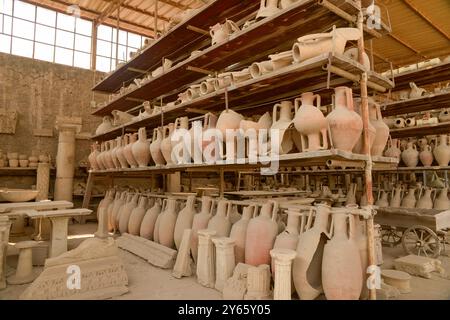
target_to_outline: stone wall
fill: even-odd
[[[82,118],[82,133],[76,143],[76,163],[86,159],[89,154],[90,141],[82,137],[94,132],[102,118],[91,116],[90,100],[94,99],[98,102],[104,101],[107,97],[100,94],[93,95],[91,89],[94,83],[94,76],[98,79],[103,75],[98,72],[56,64],[0,53],[0,109],[9,112],[17,111],[18,119],[15,134],[0,134],[0,149],[4,152],[18,152],[29,156],[33,152],[38,154],[48,153],[55,160],[57,148],[58,134],[54,128],[56,116],[73,116]],[[43,135],[52,134],[51,138]],[[51,130],[45,134],[45,130]],[[4,184],[0,179],[0,185]]]

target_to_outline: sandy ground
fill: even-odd
[[[123,259],[129,279],[129,292],[122,296],[113,298],[117,300],[213,300],[221,299],[221,293],[215,290],[206,288],[198,284],[195,277],[176,279],[172,276],[170,270],[163,270],[152,266],[142,259],[126,251],[120,250],[120,257]],[[431,279],[427,279],[416,277],[412,277],[411,284],[412,292],[408,294],[403,294],[399,296],[400,300],[430,299],[437,300],[450,300],[450,280],[442,278],[434,273]],[[80,242],[93,235],[96,229],[96,224],[89,224],[83,225],[75,224],[69,226],[69,249],[77,246]],[[392,268],[393,260],[397,258],[405,255],[401,247],[394,248],[384,248],[383,253],[384,263],[381,268],[385,269]],[[28,285],[10,285],[5,289],[0,291],[0,300],[17,299],[21,293],[25,290]],[[9,256],[7,261],[9,274],[14,273],[14,268],[16,264],[17,256]],[[442,255],[439,259],[450,276],[450,258]],[[43,270],[39,267],[35,267],[36,273]],[[450,248],[446,248],[448,253]]]

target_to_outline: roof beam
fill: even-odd
[[[74,4],[59,0],[22,0],[23,1],[35,5],[56,11],[67,14],[67,8]],[[155,35],[153,28],[137,24],[126,20],[121,20],[121,29],[148,37],[153,38]],[[80,7],[80,17],[91,21],[95,21],[101,13],[96,11]],[[103,24],[113,27],[115,27],[116,23],[115,19],[110,18],[106,18]]]
[[[171,0],[158,0],[162,3],[164,3],[166,4],[182,10],[190,9],[190,6],[186,6]]]
[[[150,17],[153,18],[155,13],[153,12],[138,8],[137,6],[133,6],[125,4],[123,4],[122,3],[121,8],[136,12]],[[158,19],[162,20],[166,22],[169,22],[169,19],[163,16],[159,15],[158,14]],[[113,2],[113,0],[102,0],[108,2]],[[162,0],[158,0],[160,1]]]
[[[412,51],[417,55],[425,59],[428,59],[428,57],[422,54],[418,50],[414,48],[403,40],[402,40],[396,36],[392,33],[389,33],[388,36],[389,36],[405,47]]]
[[[438,26],[428,17],[420,10],[409,0],[403,0],[404,3],[419,16],[423,19],[433,28],[446,38],[448,40],[450,40],[450,35],[444,30],[440,27]]]
[[[119,8],[124,0],[116,1],[118,0],[114,0],[110,2],[109,3],[105,9],[104,9],[95,21],[95,24],[98,25],[102,23],[105,19],[109,18],[110,15]]]

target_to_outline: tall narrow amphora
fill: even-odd
[[[167,205],[166,209],[162,212],[160,216],[159,227],[159,240],[158,238],[160,244],[169,248],[175,248],[174,237],[174,231],[178,213],[177,210],[177,203],[176,199],[170,199],[170,197],[167,201]]]
[[[271,136],[272,151],[275,142],[278,148],[278,154],[282,155],[288,153],[293,149],[294,143],[292,135],[292,131],[290,128],[293,118],[293,113],[294,105],[289,101],[281,101],[283,102],[274,105],[273,112],[273,123],[270,129],[270,138]],[[275,140],[275,135],[276,133],[279,139]]]
[[[185,229],[191,229],[195,212],[195,206],[196,196],[188,196],[185,207],[179,212],[176,222],[174,232],[174,240],[176,248],[179,249],[183,235]]]

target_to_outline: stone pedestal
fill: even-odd
[[[197,269],[197,281],[202,285],[210,288],[214,288],[215,282],[215,254],[214,245],[212,241],[212,237],[216,234],[216,231],[209,230],[205,229],[206,230],[198,230],[198,246]]]
[[[235,267],[235,263],[234,246],[235,242],[233,239],[225,237],[221,237],[212,239],[215,246],[216,252],[215,256],[216,258],[216,271],[215,275],[216,279],[215,283],[215,287],[218,291],[222,292],[226,281],[232,276]]]
[[[37,276],[33,273],[32,252],[33,248],[39,244],[33,241],[24,241],[16,244],[15,247],[20,250],[18,260],[17,268],[15,274],[7,278],[8,284],[16,285],[29,283],[33,281]]]
[[[58,148],[56,160],[56,176],[54,200],[66,200],[72,202],[74,172],[75,166],[75,135],[81,131],[81,118],[69,117],[57,117],[56,124],[56,128],[59,132]]]
[[[249,267],[247,275],[247,292],[245,296],[245,300],[267,300],[271,299],[271,295],[270,288],[271,279],[270,266],[265,264],[257,267]]]
[[[36,189],[38,192],[38,194],[36,198],[36,201],[48,200],[49,189],[50,173],[50,164],[48,163],[40,163],[38,164],[37,173],[37,178]]]
[[[269,252],[274,262],[274,300],[291,300],[292,288],[292,272],[291,274],[292,266],[292,261],[296,256],[296,252],[292,250],[286,249],[274,249]]]
[[[52,217],[50,219],[52,227],[51,237],[50,242],[51,244],[49,250],[49,257],[51,258],[56,257],[67,251],[67,245],[68,225],[69,217]]]
[[[0,215],[0,289],[4,289],[6,286],[6,275],[5,277],[6,269],[6,257],[8,245],[9,238],[9,234],[11,223],[6,215]]]

